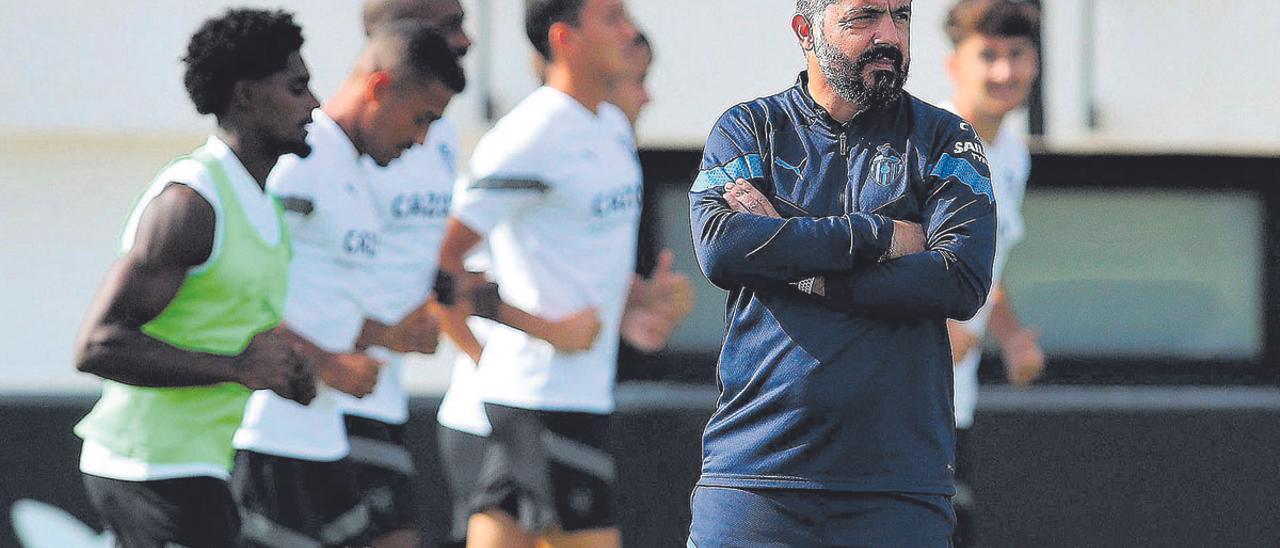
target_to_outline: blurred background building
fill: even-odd
[[[1217,539],[1224,545],[1280,545],[1280,530],[1264,517],[1280,481],[1272,452],[1279,441],[1280,396],[1273,389],[1280,371],[1280,104],[1280,3],[1269,0],[1040,0],[1044,10],[1043,77],[1030,107],[1020,117],[1036,147],[1025,211],[1029,234],[1011,260],[1005,279],[1026,324],[1040,329],[1050,366],[1042,387],[1020,392],[993,388],[985,401],[981,453],[1011,457],[979,466],[978,474],[1008,498],[988,502],[995,510],[1024,508],[1045,491],[1068,490],[1037,515],[983,525],[987,538],[1019,545],[1158,545],[1161,539]],[[307,39],[303,52],[322,100],[339,86],[362,43],[358,0],[316,0],[164,2],[141,0],[4,0],[0,10],[0,311],[0,431],[8,442],[0,451],[0,509],[43,479],[19,478],[16,466],[58,451],[70,477],[77,445],[69,430],[39,430],[39,420],[73,421],[96,393],[97,380],[72,370],[71,345],[80,320],[111,259],[127,208],[165,161],[200,144],[213,123],[196,115],[181,84],[183,47],[201,20],[231,5],[279,6],[295,12]],[[714,358],[723,334],[723,292],[704,282],[691,255],[686,194],[708,128],[729,105],[790,86],[804,62],[788,24],[794,3],[787,0],[631,0],[628,8],[657,51],[649,82],[653,100],[638,128],[647,180],[646,242],[677,252],[677,266],[698,284],[698,306],[667,351],[655,357],[625,353],[624,379],[690,382],[703,388],[689,392],[634,385],[620,399],[638,429],[671,430],[657,416],[700,428],[713,396]],[[536,85],[519,0],[464,0],[474,47],[466,59],[470,85],[448,111],[468,146]],[[911,92],[936,102],[951,94],[942,63],[950,47],[940,29],[948,1],[918,0],[914,4]],[[449,368],[423,360],[407,379],[421,397],[415,409],[428,420]],[[695,459],[664,472],[684,481],[696,466],[697,428],[685,428],[693,438],[672,442]],[[672,524],[632,515],[628,541],[669,537],[644,535]],[[1146,521],[1148,528],[1109,531],[1106,520],[1088,537],[1090,522],[1117,515]],[[1211,529],[1220,518],[1244,523],[1227,532]],[[984,378],[998,385],[1002,370],[984,365]],[[648,464],[636,463],[637,474],[657,474]],[[677,521],[682,493],[662,493],[675,502]]]

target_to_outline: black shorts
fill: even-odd
[[[470,516],[473,512],[475,495],[487,448],[487,438],[439,425],[437,437],[440,460],[447,483],[452,504],[452,516],[449,540],[453,542],[461,542],[465,540]]]
[[[367,538],[374,539],[385,534],[406,529],[417,529],[418,508],[414,488],[415,469],[411,455],[405,445],[404,425],[394,425],[363,417],[345,416],[345,422],[351,448],[347,460],[355,491],[370,512],[370,525],[367,531]]]
[[[506,510],[527,532],[540,533],[555,527],[567,532],[614,527],[616,522],[614,498],[615,468],[614,459],[603,449],[609,416],[589,413],[529,410],[485,403],[486,412],[493,428],[473,503],[473,512],[494,509]]]
[[[176,545],[194,548],[239,546],[240,519],[227,482],[217,478],[197,477],[150,481],[123,481],[85,474],[84,481],[90,501],[116,539],[117,545],[129,548],[159,548]]]
[[[243,520],[242,536],[247,546],[293,546],[304,547],[365,545],[364,534],[371,522],[371,513],[356,494],[346,460],[331,462],[315,462],[248,451],[237,451],[231,486]]]

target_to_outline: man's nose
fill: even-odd
[[[899,29],[894,22],[892,16],[887,15],[880,18],[879,22],[876,26],[872,39],[873,45],[890,45],[902,50],[902,35]]]
[[[991,65],[991,80],[997,83],[1007,83],[1012,77],[1013,71],[1011,61],[1006,57],[1000,57]]]

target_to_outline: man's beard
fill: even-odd
[[[293,154],[301,158],[307,158],[310,154],[313,148],[305,139],[297,141],[290,141],[280,140],[276,142],[274,148],[279,151],[279,155]]]
[[[867,109],[883,109],[892,106],[900,99],[909,71],[909,63],[905,62],[903,53],[895,46],[884,44],[874,46],[854,60],[830,46],[824,38],[818,38],[815,42],[815,51],[822,73],[840,97]],[[895,66],[893,71],[875,70],[871,75],[871,82],[869,86],[864,75],[869,64],[880,59],[891,60]]]

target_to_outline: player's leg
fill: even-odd
[[[471,548],[534,548],[537,540],[535,536],[525,531],[508,511],[494,508],[477,513],[470,516],[466,535],[466,547]]]
[[[493,431],[487,441],[481,471],[471,501],[471,516],[468,523],[467,542],[468,547],[503,548],[510,546],[532,546],[538,532],[547,530],[558,523],[547,458],[542,439],[547,428],[543,412],[491,404],[485,404],[486,413]]]
[[[613,548],[621,546],[621,534],[617,526],[614,486],[616,481],[615,459],[604,448],[610,419],[609,415],[569,412],[546,412],[542,415],[548,430],[541,434],[542,448],[547,456],[549,477],[555,501],[556,526],[543,532],[541,540],[549,548],[576,548],[580,547]]]
[[[404,426],[385,423],[364,417],[346,416],[345,422],[350,444],[350,453],[346,459],[356,494],[369,511],[369,526],[363,535],[374,548],[416,548],[422,539],[416,521],[418,510],[413,488],[416,474],[411,455],[404,443]]]
[[[568,532],[554,530],[543,534],[538,543],[538,548],[616,548],[621,546],[621,534],[619,529],[615,528],[598,529]]]
[[[466,545],[468,522],[471,515],[472,501],[480,475],[486,449],[486,441],[484,437],[454,429],[440,424],[437,430],[437,442],[441,466],[447,483],[452,508],[451,527],[446,546],[457,548]]]
[[[239,516],[226,482],[217,478],[202,477],[136,482],[124,481],[85,475],[85,482],[91,503],[97,510],[119,545],[127,548],[178,545],[196,548],[207,546],[235,546],[238,542],[240,523]]]
[[[369,527],[368,511],[354,493],[346,464],[342,462],[316,462],[246,451],[238,451],[232,477],[232,489],[243,520],[243,539],[247,546],[335,546],[368,544],[360,535]]]
[[[955,524],[955,515],[949,497],[938,495],[883,493],[836,493],[824,492],[818,500],[821,505],[820,513],[823,517],[820,527],[823,545],[840,546],[910,546],[914,548],[950,548]]]
[[[691,499],[692,520],[688,545],[698,548],[763,547],[823,546],[822,539],[818,536],[821,519],[812,492],[776,489],[745,489],[699,486],[694,489]]]

